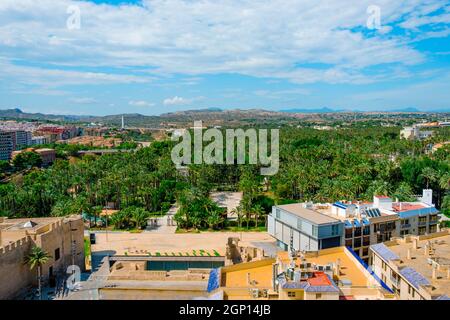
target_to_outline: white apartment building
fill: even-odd
[[[447,229],[440,232],[428,235],[414,236],[407,236],[403,238],[396,238],[388,242],[372,245],[370,248],[370,268],[380,279],[388,287],[402,300],[450,300],[450,230]]]

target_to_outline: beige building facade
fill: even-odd
[[[84,243],[84,226],[81,216],[72,216],[64,218],[42,218],[20,219],[9,219],[0,217],[0,284],[0,299],[14,299],[23,293],[29,288],[37,284],[37,269],[32,269],[24,262],[33,245],[40,247],[52,257],[42,268],[42,278],[44,283],[49,283],[58,276],[64,275],[68,266],[77,264],[83,272],[85,266]]]

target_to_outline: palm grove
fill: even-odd
[[[374,194],[385,194],[404,201],[412,200],[424,188],[433,188],[435,204],[445,213],[450,214],[450,148],[443,148],[433,153],[428,152],[431,141],[414,141],[400,140],[398,136],[399,127],[368,126],[328,131],[321,131],[308,128],[295,128],[285,127],[280,130],[280,169],[277,175],[265,179],[259,175],[259,167],[250,165],[191,165],[187,173],[177,171],[171,160],[170,154],[173,143],[169,141],[155,142],[149,147],[140,149],[135,152],[93,156],[75,157],[71,154],[60,153],[57,162],[48,169],[35,169],[23,175],[16,175],[10,182],[0,185],[0,216],[19,217],[61,216],[77,213],[98,216],[102,208],[112,203],[119,211],[110,218],[110,223],[117,229],[143,228],[149,216],[164,214],[176,201],[180,207],[175,218],[180,229],[187,229],[264,228],[266,216],[274,203],[285,203],[301,201],[328,202],[345,199],[370,200]],[[209,197],[210,191],[243,191],[243,199],[235,211],[238,220],[235,225],[225,219],[224,212]],[[450,139],[449,129],[442,129],[433,138],[436,142]]]

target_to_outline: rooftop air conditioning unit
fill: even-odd
[[[307,280],[309,277],[308,272],[301,272],[300,275],[300,279],[303,280]]]
[[[268,289],[263,289],[262,292],[262,297],[264,298],[268,298]]]

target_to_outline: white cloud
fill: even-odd
[[[129,105],[133,106],[144,107],[148,107],[156,105],[153,103],[141,100],[137,101],[132,100],[132,101],[129,102]]]
[[[2,71],[0,74],[0,79],[9,79],[10,75],[14,77],[18,83],[33,85],[39,85],[47,87],[54,87],[68,85],[97,84],[110,84],[133,83],[145,83],[151,81],[150,79],[138,76],[123,74],[117,74],[98,72],[90,72],[66,70],[53,68],[35,67],[15,65],[0,58],[0,68]]]
[[[163,101],[163,104],[166,105],[185,105],[191,103],[191,100],[176,96],[172,98],[168,98]]]
[[[19,67],[21,72],[29,72],[26,77],[37,83],[43,75],[44,81],[57,82],[62,78],[64,84],[85,84],[133,82],[145,81],[142,76],[66,71],[60,70],[60,66],[87,67],[128,67],[162,76],[169,74],[181,74],[193,77],[204,74],[235,73],[257,77],[286,79],[295,83],[325,82],[330,83],[366,83],[388,78],[389,74],[368,75],[365,69],[375,66],[395,64],[407,66],[423,62],[425,57],[411,46],[416,34],[392,35],[389,24],[410,30],[426,24],[448,23],[448,13],[429,15],[440,8],[445,8],[446,0],[378,0],[376,4],[381,7],[383,30],[368,37],[363,32],[368,17],[366,9],[374,0],[243,0],[216,1],[212,0],[195,1],[177,0],[143,0],[141,6],[129,5],[114,6],[89,2],[62,0],[1,0],[0,5],[0,53],[9,60],[19,59],[51,65],[46,72],[30,67]],[[73,3],[81,8],[81,30],[70,30],[66,29],[67,7]],[[439,28],[428,36],[445,36],[445,29]],[[325,64],[325,68],[317,68],[303,64]],[[15,70],[6,70],[9,77],[16,78]]]
[[[73,102],[79,104],[92,104],[97,102],[97,100],[93,98],[85,97],[81,97],[79,98],[72,98],[68,100],[71,102]]]

